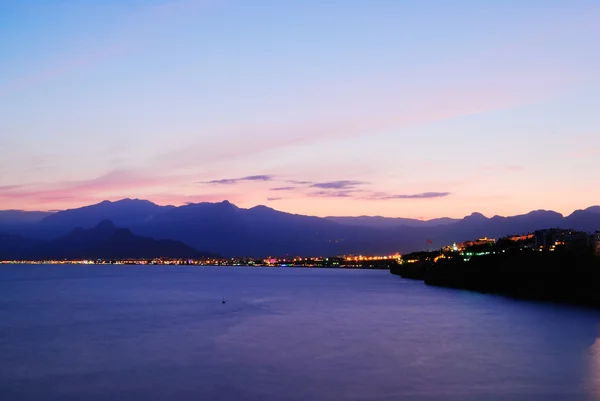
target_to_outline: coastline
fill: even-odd
[[[512,298],[600,308],[600,259],[587,253],[562,252],[550,253],[517,251],[504,254],[475,257],[467,262],[456,259],[443,259],[436,262],[428,261],[419,262],[409,265],[399,265],[390,269],[390,273],[409,279],[421,281],[426,285],[500,295]]]

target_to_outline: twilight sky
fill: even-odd
[[[127,197],[148,199],[163,205],[227,199],[243,208],[262,203],[280,210],[311,215],[378,215],[421,218],[461,217],[476,210],[487,215],[511,215],[544,208],[568,213],[600,202],[600,1],[424,1],[331,0],[327,1],[191,0],[0,0],[0,209],[56,210]]]

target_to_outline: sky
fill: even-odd
[[[0,0],[0,209],[58,210],[129,197],[176,205],[228,200],[243,208],[261,204],[288,212],[313,215],[377,215],[414,218],[461,217],[477,211],[489,216],[519,214],[546,208],[567,214],[600,202],[600,1],[453,1],[307,0],[303,1],[191,0]]]

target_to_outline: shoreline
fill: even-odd
[[[406,279],[421,281],[426,285],[503,296],[515,299],[585,307],[600,309],[600,259],[584,253],[571,253],[547,254],[523,252],[476,257],[467,262],[449,259],[436,262],[426,261],[409,265],[399,265],[390,269],[390,273]]]
[[[317,266],[311,265],[307,266],[295,265],[269,265],[255,264],[251,265],[229,264],[204,264],[170,263],[94,263],[77,261],[59,262],[54,263],[42,261],[24,261],[20,262],[0,262],[0,266],[38,265],[55,266],[70,266],[68,265],[79,266],[162,266],[200,267],[225,267],[248,268],[269,268],[278,269],[283,268],[306,269],[328,269],[332,270],[337,269],[360,270],[391,270],[392,266],[366,266],[350,265],[328,266]]]

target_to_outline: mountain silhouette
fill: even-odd
[[[53,214],[53,212],[23,211],[21,210],[5,210],[0,212],[0,232],[9,232],[15,234],[21,234],[24,230],[45,218]]]
[[[205,202],[180,206],[160,206],[148,201],[136,199],[125,199],[117,202],[106,201],[81,208],[62,211],[45,216],[36,222],[23,223],[17,231],[2,230],[12,236],[25,236],[40,240],[56,240],[60,237],[88,236],[86,229],[94,228],[97,232],[111,229],[107,223],[97,226],[102,220],[109,220],[118,227],[128,227],[130,235],[178,241],[194,249],[204,249],[227,256],[295,256],[353,254],[388,254],[394,252],[404,253],[424,249],[428,246],[427,238],[434,243],[429,247],[441,247],[445,245],[485,236],[495,238],[507,235],[528,233],[540,229],[553,227],[590,231],[600,230],[600,206],[594,206],[574,212],[567,217],[553,211],[538,210],[525,214],[508,217],[497,216],[487,217],[480,213],[474,213],[461,219],[446,218],[423,221],[412,219],[390,219],[376,216],[342,217],[332,217],[324,218],[287,213],[264,206],[257,206],[249,209],[241,208],[227,201],[212,203]],[[83,227],[76,232],[71,231],[77,227]]]
[[[11,236],[0,236],[0,259],[98,259],[155,258],[159,257],[176,258],[196,258],[213,257],[217,255],[199,251],[178,241],[172,240],[156,240],[152,238],[135,235],[127,228],[118,228],[109,220],[103,220],[90,230],[79,227],[73,229],[66,235],[51,241],[35,240]]]
[[[359,217],[345,216],[339,217],[333,216],[329,216],[325,219],[346,225],[363,226],[377,228],[389,228],[402,226],[413,227],[434,227],[436,226],[450,224],[458,221],[459,220],[446,217],[427,220],[422,220],[406,218],[390,218],[379,216],[357,216]]]
[[[53,214],[53,212],[32,211],[14,210],[4,210],[0,212],[0,222],[5,224],[8,223],[19,223],[36,222],[40,220]]]
[[[297,254],[320,253],[337,251],[330,246],[327,239],[340,237],[347,230],[337,224],[321,218],[284,213],[264,206],[247,209],[239,208],[226,201],[219,203],[202,203],[183,206],[164,213],[149,224],[139,224],[131,227],[134,232],[159,238],[170,238],[182,241],[192,246],[202,244],[205,248],[225,255],[238,256],[247,255],[252,256]]]
[[[107,219],[113,222],[120,227],[127,227],[136,224],[149,221],[162,213],[175,208],[174,206],[160,206],[146,200],[134,199],[127,198],[115,202],[105,201],[96,204],[74,209],[62,211],[47,216],[40,220],[36,228],[40,235],[48,237],[60,235],[75,227],[90,228],[94,227],[99,221]]]

